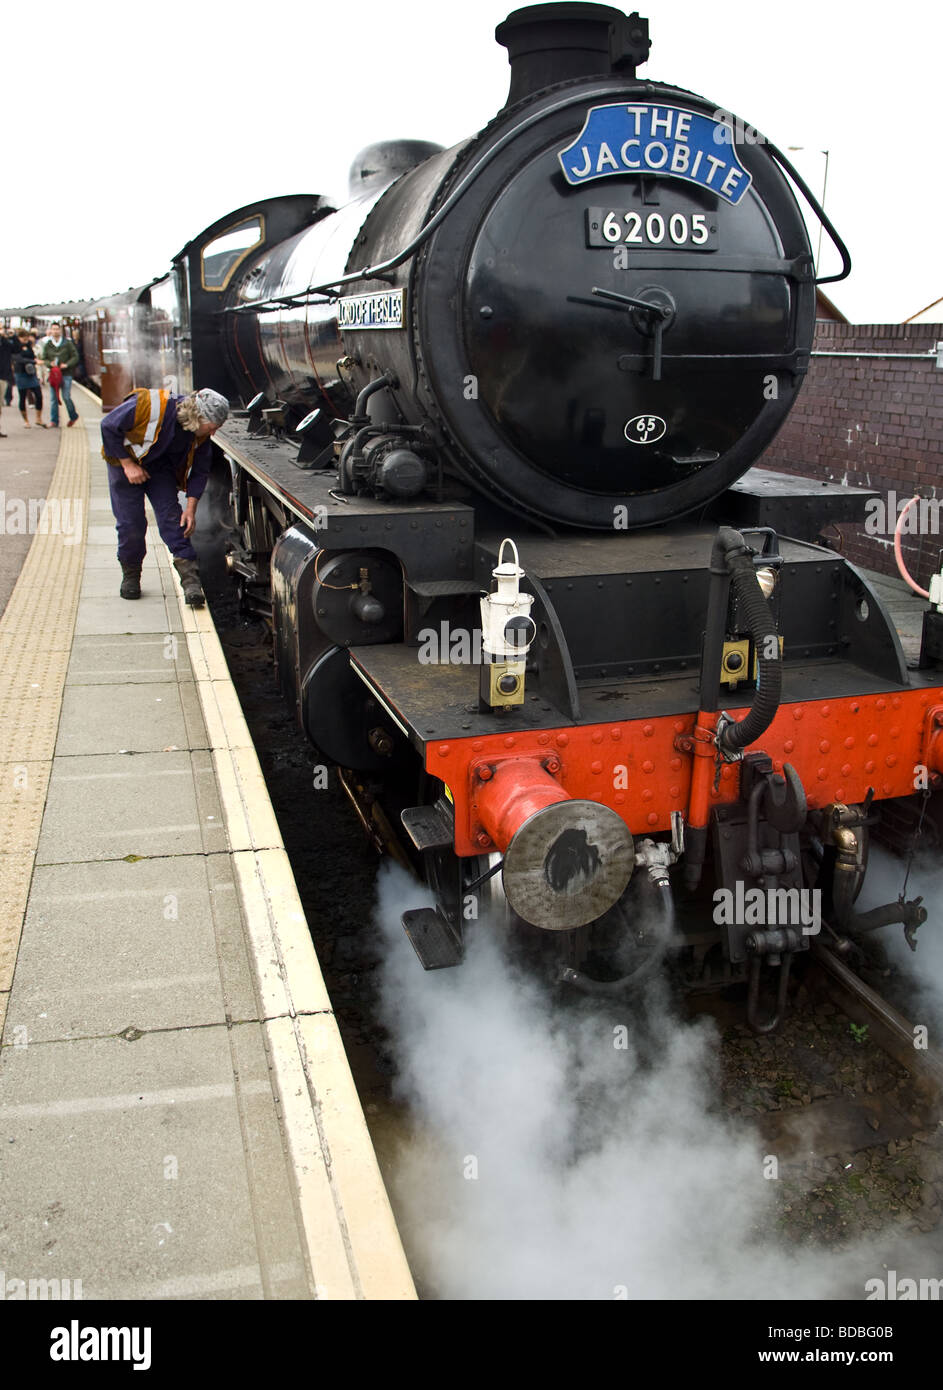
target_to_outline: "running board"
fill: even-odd
[[[451,967],[459,964],[462,959],[462,945],[451,926],[438,909],[426,907],[407,911],[402,916],[402,925],[424,969],[429,970]]]

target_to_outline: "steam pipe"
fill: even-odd
[[[388,369],[379,377],[374,379],[365,386],[358,395],[356,402],[353,420],[366,419],[366,404],[370,397],[386,387],[391,387],[395,389],[398,385],[397,375]]]

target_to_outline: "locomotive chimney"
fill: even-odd
[[[631,79],[637,66],[645,62],[649,53],[648,21],[635,12],[627,16],[622,11],[606,5],[575,3],[549,3],[515,10],[495,31],[496,40],[508,49],[511,72],[510,90],[505,106],[510,106],[546,86],[580,77],[609,76],[616,71]]]

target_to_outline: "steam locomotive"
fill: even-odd
[[[469,925],[486,912],[554,945],[559,979],[590,990],[616,991],[647,977],[671,944],[692,986],[748,981],[748,1019],[758,1031],[775,1027],[784,1007],[791,963],[817,936],[848,953],[876,927],[901,922],[910,940],[926,914],[918,899],[857,913],[871,828],[880,820],[905,846],[920,822],[936,827],[943,760],[943,680],[938,615],[928,614],[919,669],[908,671],[894,624],[861,573],[818,540],[828,523],[862,516],[869,493],[754,470],[792,405],[809,365],[818,281],[798,194],[821,220],[848,274],[848,250],[803,181],[775,145],[700,95],[637,74],[649,57],[648,20],[603,5],[564,3],[517,9],[495,31],[512,68],[508,101],[481,132],[451,149],[405,139],[369,146],[354,162],[347,202],[306,194],[251,203],[208,227],[172,260],[173,312],[161,310],[164,338],[177,344],[176,379],[218,389],[242,404],[216,438],[229,467],[235,537],[228,560],[246,608],[271,620],[277,676],[305,734],[334,764],[370,833],[399,841],[434,891],[435,906],[406,912],[403,924],[425,968],[458,965]]]

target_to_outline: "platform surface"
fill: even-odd
[[[9,1297],[12,1279],[80,1281],[83,1299],[411,1298],[414,1290],[264,783],[209,614],[186,609],[166,550],[151,526],[139,602],[122,601],[96,401],[75,390],[83,422],[70,430],[24,433],[4,479],[20,479],[28,492],[71,503],[82,517],[81,534],[35,534],[0,622],[2,785],[0,792],[0,1263]],[[59,446],[52,482],[38,465],[52,440]]]

